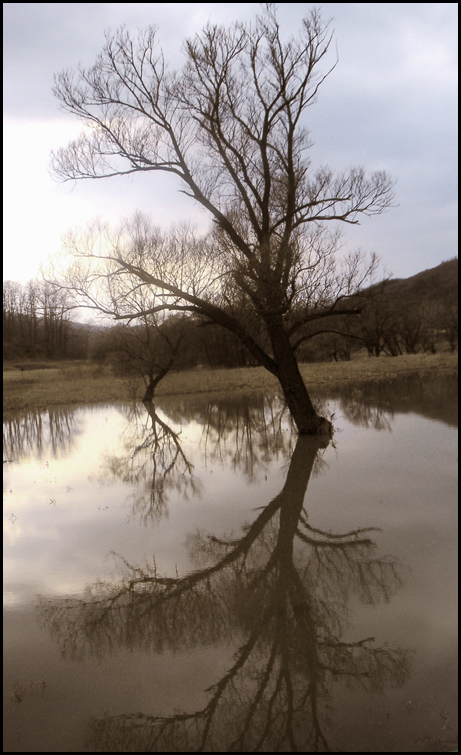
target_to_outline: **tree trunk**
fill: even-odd
[[[155,389],[158,384],[165,376],[171,368],[174,360],[174,355],[170,360],[167,365],[159,369],[158,373],[154,378],[154,373],[155,367],[150,367],[148,375],[149,381],[144,395],[142,401],[145,402],[149,402],[153,400]]]
[[[327,419],[318,415],[312,403],[299,369],[298,364],[282,321],[272,321],[267,324],[275,361],[277,365],[277,376],[289,409],[300,434],[320,435],[327,434],[331,435],[332,425]]]

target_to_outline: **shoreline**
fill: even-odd
[[[43,369],[19,370],[9,370],[3,373],[3,415],[26,409],[45,409],[52,406],[91,404],[141,399],[144,391],[143,381],[139,378],[115,377],[110,373],[109,368],[89,363],[75,363],[67,362],[62,365]],[[394,379],[400,375],[431,372],[456,373],[458,368],[458,353],[439,353],[433,354],[406,355],[395,357],[365,357],[343,362],[300,364],[300,370],[308,389],[327,388],[350,383]],[[272,390],[278,386],[277,379],[261,366],[229,369],[212,369],[206,368],[168,374],[159,385],[156,393],[157,397],[181,395],[247,393]]]

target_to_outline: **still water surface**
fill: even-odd
[[[336,428],[334,442],[325,448],[306,438],[298,438],[278,397],[165,399],[148,413],[144,406],[115,405],[30,412],[4,424],[4,705],[4,752],[274,752],[278,751],[427,752],[455,750],[457,632],[456,593],[456,382],[440,378],[357,386],[319,397]]]

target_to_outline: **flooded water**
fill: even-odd
[[[457,748],[456,465],[457,382],[439,377],[436,381],[416,379],[358,386],[316,397],[336,427],[334,441],[325,448],[296,434],[278,396],[255,396],[238,399],[165,399],[148,413],[144,406],[112,405],[24,413],[4,426],[4,752],[438,752]]]

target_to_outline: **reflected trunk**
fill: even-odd
[[[205,566],[182,576],[160,576],[154,559],[153,566],[131,565],[121,557],[126,574],[114,583],[97,583],[82,597],[43,602],[38,612],[66,657],[82,660],[87,653],[101,657],[124,648],[177,654],[193,648],[238,643],[229,669],[208,691],[208,701],[203,708],[160,716],[149,713],[127,713],[92,719],[87,742],[93,751],[142,752],[230,752],[329,751],[323,731],[326,701],[332,681],[342,679],[381,690],[386,684],[402,684],[409,672],[408,659],[403,650],[375,647],[372,637],[348,643],[340,639],[348,602],[354,593],[366,590],[370,605],[387,599],[400,584],[394,560],[371,558],[374,546],[367,527],[336,535],[311,527],[304,505],[308,483],[325,442],[299,435],[282,490],[256,516],[237,539],[200,534],[191,537],[189,545]],[[151,404],[151,419],[159,421]]]

